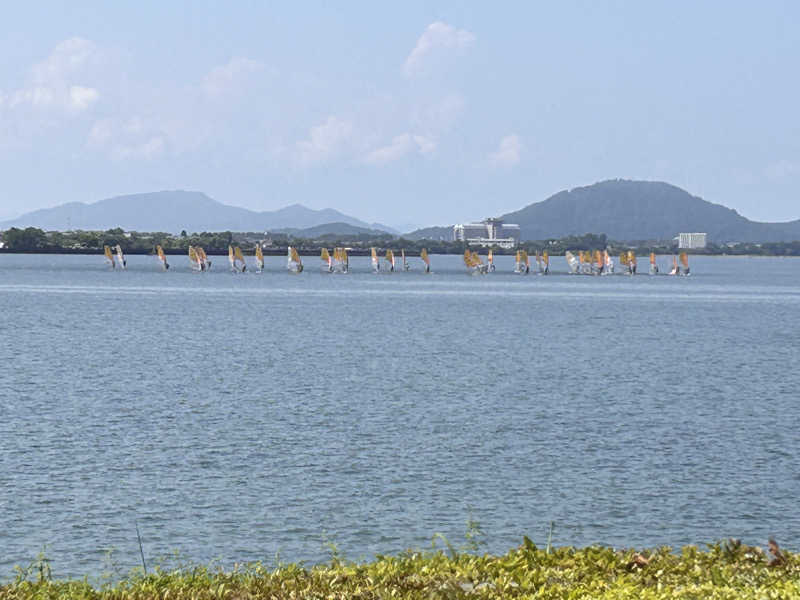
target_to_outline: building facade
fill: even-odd
[[[520,237],[520,227],[516,224],[504,223],[502,219],[494,218],[489,218],[479,223],[470,223],[455,225],[453,229],[453,241],[462,241],[472,246],[496,246],[504,248],[513,248],[518,245]]]
[[[680,249],[704,249],[707,245],[707,233],[680,233],[678,236],[678,245]]]

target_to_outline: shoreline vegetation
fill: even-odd
[[[208,255],[228,255],[228,245],[239,245],[245,253],[252,254],[257,246],[261,246],[264,255],[285,255],[290,244],[303,256],[319,255],[323,248],[346,247],[351,256],[368,256],[372,247],[382,251],[389,249],[405,249],[407,256],[417,256],[424,247],[429,254],[443,254],[462,255],[467,247],[464,242],[426,239],[410,240],[388,234],[382,235],[361,234],[353,235],[326,234],[313,239],[294,237],[286,234],[222,232],[208,232],[174,235],[162,232],[126,232],[119,228],[101,231],[46,232],[40,229],[30,227],[23,229],[12,228],[0,233],[1,253],[82,254],[102,254],[104,246],[115,247],[118,243],[126,255],[154,255],[159,244],[167,255],[185,255],[190,245],[203,247]],[[677,247],[672,241],[650,240],[626,242],[611,240],[604,234],[586,234],[579,236],[520,242],[518,248],[531,254],[546,251],[552,256],[563,256],[566,251],[587,251],[607,249],[612,254],[630,250],[639,256],[654,252],[658,255],[669,255],[678,253]],[[695,255],[778,256],[800,256],[800,240],[795,242],[716,244],[711,244],[705,249],[681,250]],[[491,248],[495,255],[513,255],[517,250],[495,246]]]
[[[15,579],[0,585],[0,599],[119,599],[130,600],[150,598],[203,600],[207,599],[284,598],[379,599],[463,598],[620,599],[724,599],[800,598],[800,555],[784,551],[771,539],[766,550],[733,539],[708,545],[704,550],[690,545],[674,551],[670,546],[647,550],[615,549],[600,546],[539,548],[525,536],[522,544],[503,555],[477,554],[477,547],[457,549],[440,536],[447,550],[407,551],[396,556],[377,555],[373,561],[349,562],[332,545],[330,562],[309,567],[296,563],[279,563],[271,568],[259,563],[235,566],[230,570],[202,566],[174,568],[136,569],[124,578],[107,573],[99,584],[91,584],[88,578],[63,580],[52,577],[47,559],[41,557],[25,569],[17,567]]]

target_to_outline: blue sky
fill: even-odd
[[[430,2],[377,3],[155,2],[69,2],[5,5],[0,39],[0,219],[69,201],[93,201],[120,194],[167,189],[198,189],[223,202],[266,211],[299,202],[313,208],[333,207],[358,217],[395,226],[445,224],[514,210],[563,189],[619,177],[668,181],[756,220],[800,219],[800,34],[800,2],[508,2],[494,3]]]

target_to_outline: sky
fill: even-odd
[[[70,201],[92,202],[117,195],[168,189],[200,190],[223,203],[269,211],[298,202],[315,209],[330,207],[362,219],[403,229],[471,220],[512,211],[566,189],[614,178],[664,180],[758,221],[800,219],[800,3],[708,1],[405,2],[83,2],[6,3],[0,29],[0,220]]]

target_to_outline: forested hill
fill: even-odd
[[[611,240],[668,240],[683,232],[707,232],[712,242],[771,242],[800,240],[800,220],[783,223],[765,223],[750,221],[733,210],[704,200],[668,183],[624,180],[608,180],[588,186],[560,192],[543,201],[528,205],[520,210],[501,216],[507,222],[520,224],[522,240],[537,240],[593,233],[605,233]]]

